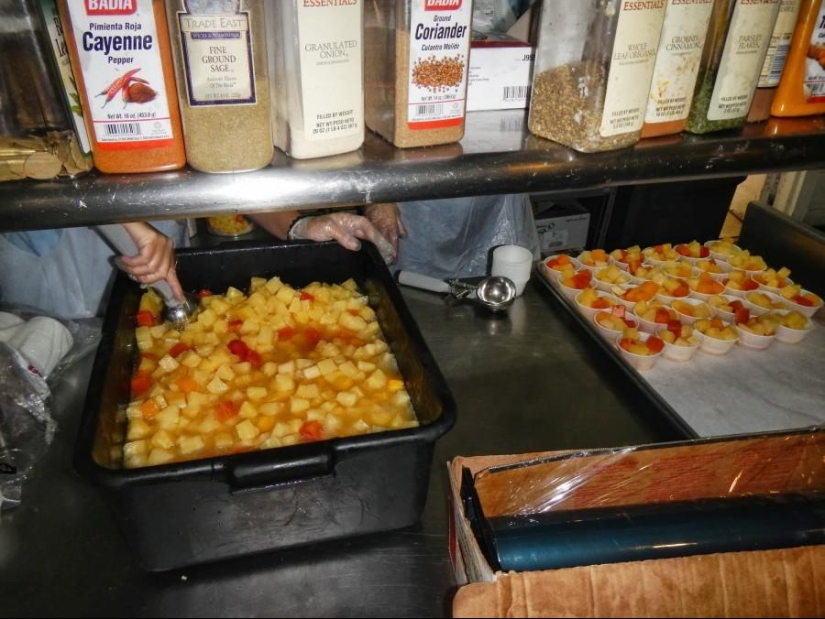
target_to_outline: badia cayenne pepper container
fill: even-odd
[[[389,0],[383,3],[372,0],[365,6],[365,122],[366,126],[400,148],[444,144],[459,141],[464,135],[472,12],[472,0]]]
[[[116,2],[96,2],[92,0],[60,0],[59,9],[90,137],[94,164],[103,173],[131,173],[172,170],[183,167],[186,163],[182,131],[177,103],[172,58],[162,0],[120,0]]]

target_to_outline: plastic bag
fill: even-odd
[[[86,319],[78,321],[59,320],[45,316],[33,309],[0,305],[0,405],[0,513],[17,506],[21,503],[23,483],[52,442],[57,426],[50,409],[52,387],[66,370],[96,348],[100,338],[101,319]]]
[[[400,241],[395,269],[414,272],[437,278],[462,278],[486,276],[489,272],[492,248],[500,245],[511,244],[526,247],[532,251],[535,259],[539,259],[539,242],[529,196],[525,194],[498,195],[404,202],[398,204],[407,234]]]

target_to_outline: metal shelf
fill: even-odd
[[[567,192],[640,183],[662,182],[825,167],[825,119],[772,119],[767,122],[746,126],[743,130],[703,136],[682,135],[646,140],[631,148],[607,153],[581,154],[527,133],[524,110],[469,113],[465,137],[460,143],[427,148],[398,149],[369,132],[364,147],[352,153],[323,159],[298,161],[277,153],[271,166],[253,173],[209,175],[186,169],[178,172],[131,175],[105,175],[93,173],[74,180],[26,181],[0,184],[0,230],[12,230],[65,227],[136,220],[183,218],[234,213],[248,213],[377,202],[517,192]]]

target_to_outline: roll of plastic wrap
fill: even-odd
[[[480,522],[487,556],[496,568],[506,571],[537,570],[737,551],[763,550],[825,543],[825,496],[813,493],[709,499],[658,504],[576,510],[484,519]]]

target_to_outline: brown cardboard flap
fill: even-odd
[[[470,584],[460,589],[454,599],[452,617],[817,617],[825,615],[825,545],[798,548],[708,555],[499,575],[497,582]]]

